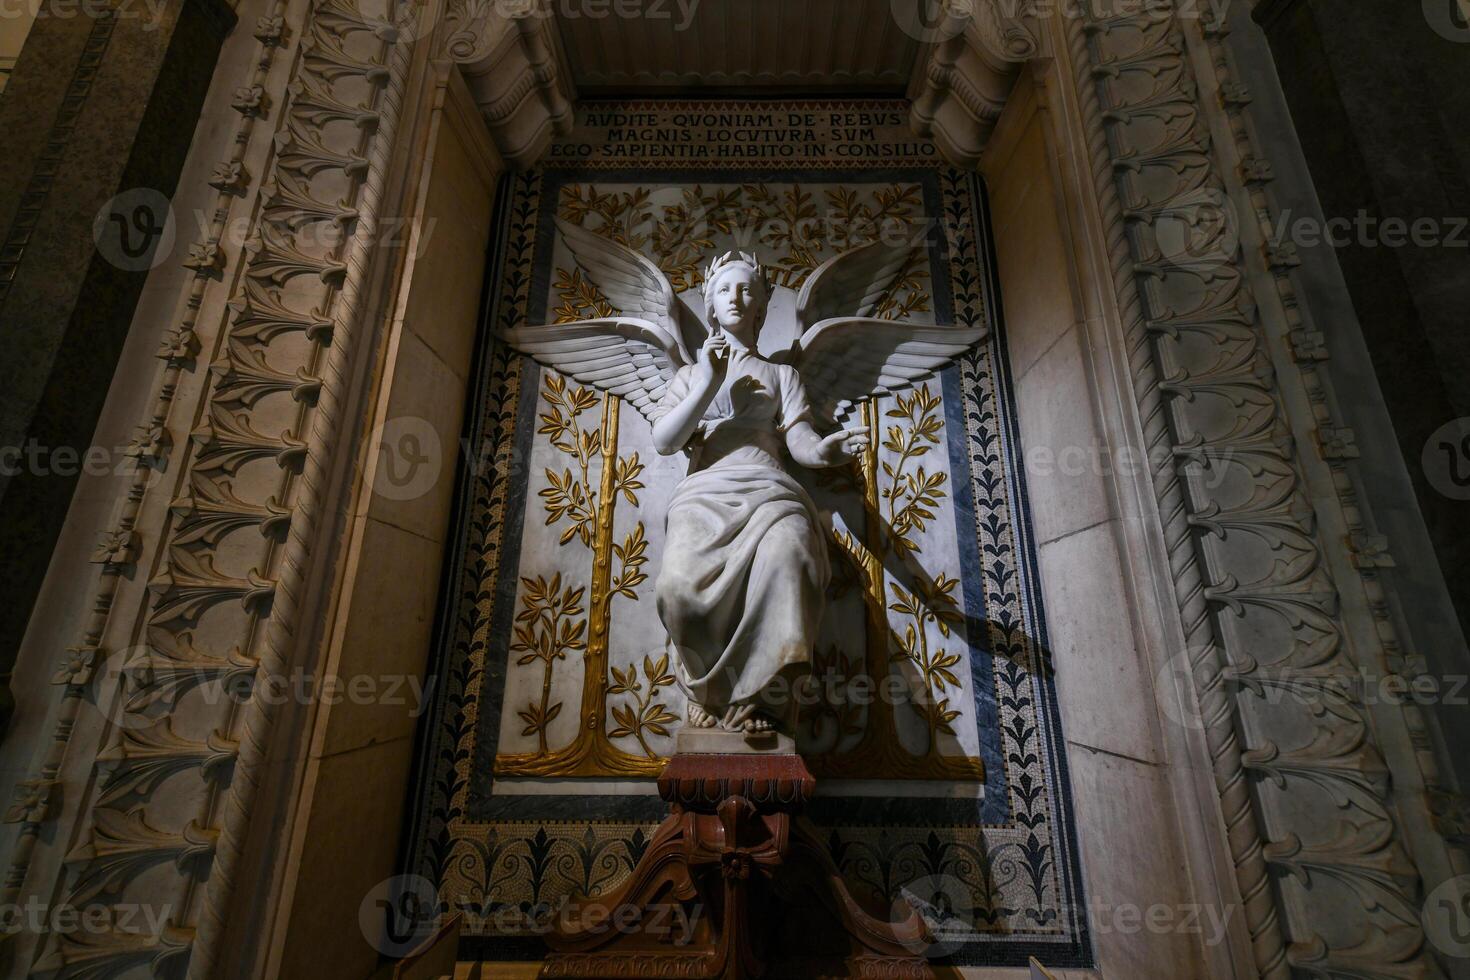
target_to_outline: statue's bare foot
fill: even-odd
[[[772,731],[774,726],[771,720],[765,715],[759,712],[755,712],[743,722],[743,729],[748,734],[758,734]]]
[[[693,701],[689,701],[686,715],[688,723],[697,728],[711,728],[716,726],[717,722],[716,718],[702,707]]]
[[[729,706],[720,721],[721,727],[728,731],[742,731],[744,722],[754,712],[754,706],[750,704],[734,704]]]
[[[721,720],[721,726],[727,730],[743,732],[747,734],[759,734],[772,731],[774,727],[772,720],[764,714],[756,710],[755,705],[747,703],[742,705],[731,705]]]

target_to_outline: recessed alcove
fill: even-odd
[[[491,335],[511,325],[580,316],[598,303],[557,220],[617,238],[610,201],[647,192],[649,237],[693,195],[730,220],[669,268],[693,298],[706,253],[736,244],[741,215],[902,206],[927,227],[895,319],[989,329],[976,351],[870,412],[878,430],[931,427],[923,477],[946,494],[919,503],[923,555],[884,555],[846,576],[838,643],[817,645],[814,658],[916,661],[942,647],[953,716],[871,715],[894,727],[809,752],[819,783],[812,809],[840,868],[879,907],[920,881],[959,882],[975,928],[936,976],[1022,977],[1032,956],[1060,976],[1434,975],[1438,954],[1424,896],[1455,884],[1464,819],[1428,713],[1353,687],[1364,676],[1415,674],[1414,633],[1399,592],[1372,508],[1385,499],[1403,521],[1402,473],[1379,466],[1365,483],[1333,381],[1343,322],[1299,294],[1291,255],[1271,243],[1272,169],[1296,166],[1295,143],[1259,131],[1247,80],[1284,116],[1257,32],[1175,10],[1015,9],[977,0],[967,21],[909,19],[889,0],[664,4],[666,19],[613,1],[585,18],[533,3],[415,3],[395,28],[348,0],[240,0],[172,206],[199,219],[200,243],[148,274],[96,438],[142,461],[81,481],[10,684],[18,703],[0,771],[11,797],[7,899],[169,906],[157,936],[21,935],[13,953],[40,974],[188,969],[191,976],[394,976],[378,913],[400,879],[433,869],[431,890],[503,911],[535,905],[540,874],[600,886],[630,871],[662,809],[650,788],[674,737],[648,690],[658,675],[653,605],[634,556],[659,555],[658,504],[682,461],[650,455],[646,422],[617,398],[587,402],[586,446],[642,466],[592,543],[543,506],[546,473],[575,463],[542,429],[551,372],[507,356]],[[538,715],[516,721],[538,678],[516,677],[515,608],[570,554],[619,569],[620,598],[604,595],[596,656],[568,643],[562,718],[552,725],[550,660]],[[532,935],[461,920],[433,951],[460,976],[536,976],[542,950]],[[793,235],[746,239],[780,282],[773,308],[790,329],[804,277],[840,250],[827,241],[796,261]],[[860,489],[862,519],[833,529],[873,544],[893,532],[877,456],[842,491]],[[902,629],[916,585],[957,595],[954,618]],[[1366,432],[1391,427],[1366,401],[1350,410]]]
[[[978,164],[987,189],[994,279],[1020,438],[1015,462],[1028,492],[1040,592],[1048,611],[1048,672],[1054,675],[1064,744],[1055,747],[1069,777],[1087,900],[1125,906],[1168,893],[1170,906],[1195,904],[1186,869],[1218,861],[1196,817],[1200,776],[1184,761],[1194,749],[1155,698],[1180,698],[1176,675],[1160,668],[1171,653],[1146,633],[1145,582],[1136,570],[1147,558],[1137,507],[1147,469],[1107,464],[1125,456],[1126,417],[1109,379],[1119,369],[1120,343],[1087,263],[1097,255],[1078,214],[1081,175],[1066,136],[1065,105],[1047,104],[1048,68],[1023,71]],[[467,377],[481,316],[483,261],[469,228],[490,231],[495,193],[510,194],[498,158],[455,73],[444,74],[432,145],[416,194],[415,222],[438,230],[411,243],[370,419],[374,430],[405,414],[431,419],[443,445],[465,430],[460,392],[478,398]],[[370,656],[372,665],[420,669],[431,634],[430,603],[441,602],[456,547],[448,488],[481,453],[461,451],[429,494],[400,502],[365,493],[342,575],[344,617],[335,632],[345,671],[352,656]],[[319,720],[317,783],[379,784],[385,798],[410,798],[412,741],[402,726],[376,731],[349,705],[338,705]],[[353,793],[312,792],[294,898],[282,955],[299,970],[340,955],[318,941],[295,942],[290,935],[320,935],[312,917],[325,905],[306,896],[342,889],[342,865],[332,850],[314,846],[312,826],[337,829],[350,820]],[[420,815],[404,812],[375,829],[360,827],[355,873],[364,889],[403,865],[397,845]],[[1102,933],[1089,940],[1099,962],[1144,966],[1169,956],[1182,974],[1204,971],[1187,936],[1162,937],[1141,952],[1119,934]],[[535,793],[591,793],[574,779],[550,780]],[[362,456],[362,486],[372,487],[385,456]],[[535,777],[510,777],[501,791],[529,792]]]

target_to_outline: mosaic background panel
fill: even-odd
[[[1032,954],[1057,967],[1089,963],[1075,842],[1007,374],[1004,337],[986,239],[984,191],[975,178],[925,159],[907,167],[755,172],[549,168],[510,177],[501,198],[471,424],[462,465],[458,528],[437,652],[438,698],[424,734],[410,868],[436,882],[442,901],[469,911],[465,956],[505,959],[539,957],[538,917],[573,894],[603,894],[633,870],[664,810],[651,785],[683,716],[683,702],[670,678],[651,592],[662,546],[661,502],[682,473],[683,459],[657,456],[642,418],[495,343],[496,329],[611,313],[554,232],[556,217],[617,238],[655,260],[681,290],[696,290],[709,255],[739,246],[771,265],[777,290],[769,323],[817,264],[846,247],[898,229],[922,248],[875,314],[927,323],[989,324],[988,342],[934,380],[865,409],[879,444],[866,464],[807,481],[820,507],[832,514],[833,586],[815,671],[846,697],[824,697],[804,710],[800,743],[823,787],[812,810],[851,886],[879,911],[909,897],[948,910],[949,960],[963,964],[1023,963]],[[855,705],[851,679],[902,677],[908,698]],[[774,333],[760,339],[767,353],[791,341]]]

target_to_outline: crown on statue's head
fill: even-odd
[[[713,259],[704,272],[704,291],[706,299],[719,273],[732,266],[741,265],[750,269],[756,281],[760,283],[765,293],[769,295],[771,287],[766,271],[752,254],[741,251],[730,251]]]

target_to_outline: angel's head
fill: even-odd
[[[749,330],[749,335],[743,339],[753,342],[766,316],[771,290],[764,270],[752,255],[742,252],[728,252],[712,261],[706,272],[703,291],[707,321],[712,328],[716,325],[739,336]]]

